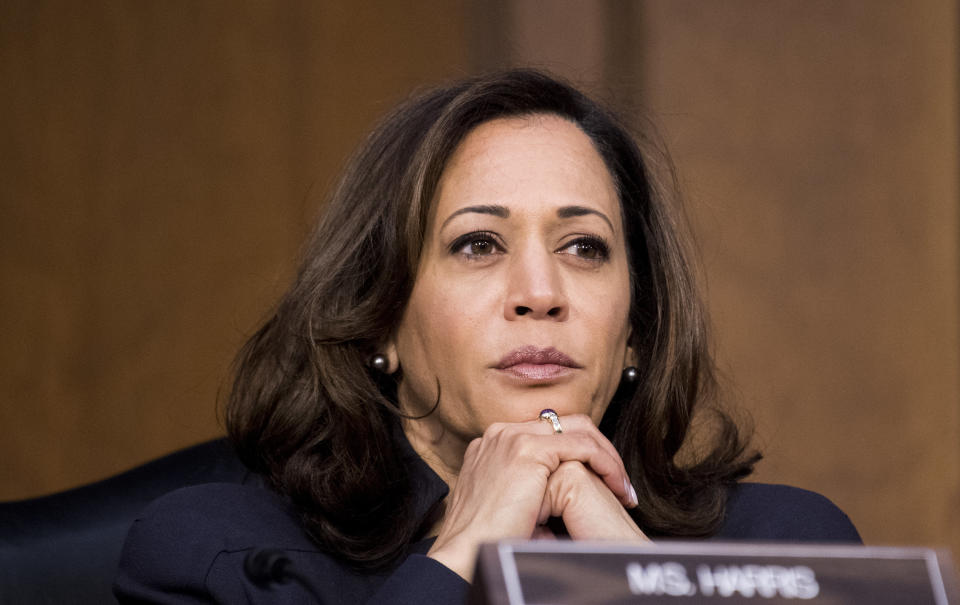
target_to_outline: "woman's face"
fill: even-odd
[[[562,414],[584,413],[598,423],[616,389],[628,358],[630,283],[619,201],[611,175],[589,138],[574,123],[550,114],[529,117],[503,118],[481,124],[464,139],[446,165],[433,204],[413,291],[388,351],[403,370],[398,395],[405,412],[421,414],[431,409],[440,394],[440,404],[430,417],[446,433],[465,442],[482,434],[491,423],[534,420],[545,407]]]

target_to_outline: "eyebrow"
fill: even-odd
[[[508,218],[510,214],[509,209],[504,206],[498,205],[478,205],[476,206],[469,206],[461,208],[451,214],[443,223],[440,228],[441,230],[456,216],[467,213],[474,213],[487,214],[503,218]]]
[[[459,215],[467,213],[475,213],[492,215],[501,218],[508,218],[510,215],[510,211],[507,207],[500,205],[475,205],[461,208],[451,214],[443,223],[440,228],[441,230],[454,218]],[[612,223],[608,217],[602,212],[587,207],[574,205],[561,207],[557,211],[558,218],[564,219],[583,216],[592,214],[600,217],[609,225],[611,230],[615,231]]]
[[[612,231],[616,231],[610,219],[603,213],[597,210],[581,206],[565,206],[557,209],[557,217],[563,219],[582,216],[593,214],[600,217],[607,223]]]

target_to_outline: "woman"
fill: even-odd
[[[227,413],[228,430],[244,462],[263,477],[265,486],[212,485],[178,491],[151,505],[130,531],[115,591],[122,601],[189,602],[293,601],[308,594],[292,583],[272,592],[254,585],[243,572],[243,560],[257,547],[283,548],[323,600],[331,602],[463,602],[478,543],[507,538],[569,538],[645,541],[659,537],[859,540],[846,517],[820,496],[789,488],[737,484],[757,462],[733,422],[713,405],[713,378],[704,319],[675,212],[656,187],[638,146],[610,114],[575,89],[536,71],[516,70],[466,81],[413,98],[387,117],[352,160],[314,232],[294,285],[242,351]],[[693,444],[690,429],[695,414],[711,417],[715,429]]]

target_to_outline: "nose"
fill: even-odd
[[[507,320],[517,320],[523,318],[565,321],[569,312],[569,305],[563,286],[560,271],[553,254],[549,250],[533,249],[519,253],[515,253],[510,260],[506,299],[504,309],[504,315]]]

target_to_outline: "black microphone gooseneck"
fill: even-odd
[[[322,600],[307,577],[298,571],[291,560],[282,550],[265,548],[252,550],[246,557],[244,561],[244,570],[247,576],[254,584],[265,588],[275,583],[280,584],[293,580],[313,596],[319,604]]]

